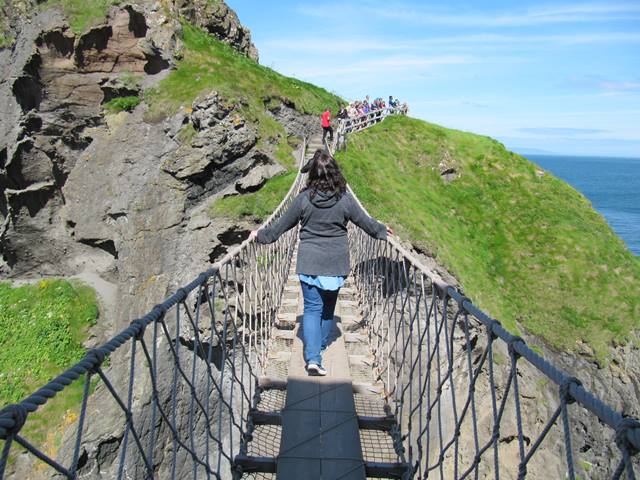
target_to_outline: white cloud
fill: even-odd
[[[306,78],[318,78],[334,76],[360,74],[370,74],[368,75],[381,74],[392,75],[402,71],[421,69],[443,65],[454,65],[475,63],[477,60],[472,57],[464,56],[444,56],[392,56],[377,58],[354,62],[348,64],[315,66],[297,71],[297,75]]]
[[[636,91],[640,91],[640,82],[617,82],[608,81],[600,83],[600,87],[610,91],[623,92]]]
[[[280,38],[263,42],[263,46],[281,51],[304,52],[310,54],[352,54],[368,52],[381,52],[404,51],[408,52],[423,51],[430,47],[447,48],[451,50],[461,49],[477,51],[484,47],[494,50],[499,46],[509,47],[535,45],[567,45],[590,44],[625,43],[640,43],[640,32],[611,32],[609,33],[561,34],[553,35],[515,35],[483,34],[409,39],[400,41],[381,37],[357,38],[344,37],[338,40],[327,40],[320,37],[312,37]]]
[[[441,13],[430,7],[414,8],[407,7],[400,2],[391,3],[367,2],[348,3],[348,1],[338,3],[322,3],[315,6],[299,6],[298,11],[306,15],[337,20],[353,18],[373,18],[386,21],[400,21],[415,24],[444,25],[462,27],[505,27],[578,22],[601,22],[615,20],[640,20],[640,3],[579,3],[550,8],[532,8],[495,14],[481,14],[456,12],[455,14]]]

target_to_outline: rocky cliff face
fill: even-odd
[[[258,50],[251,41],[250,31],[241,24],[235,12],[228,7],[223,1],[195,0],[173,0],[173,8],[182,16],[188,20],[193,24],[204,29],[217,38],[230,45],[250,58],[257,61],[259,57]]]
[[[155,2],[112,7],[104,23],[75,35],[60,12],[54,9],[41,11],[23,22],[9,16],[14,46],[0,50],[0,65],[4,74],[0,82],[2,117],[0,121],[0,244],[3,275],[10,277],[29,275],[71,275],[85,268],[103,274],[118,283],[119,272],[133,263],[126,252],[138,249],[127,244],[145,231],[166,230],[176,226],[187,227],[191,214],[210,196],[225,190],[226,194],[251,191],[282,170],[266,147],[257,148],[258,131],[238,114],[238,107],[214,94],[195,101],[191,115],[183,112],[159,125],[144,122],[144,104],[132,114],[106,115],[103,105],[114,98],[134,96],[164,76],[181,52],[179,17],[189,19],[252,58],[258,58],[248,32],[224,2],[176,1],[167,9]],[[297,112],[284,120],[288,129],[300,134],[312,129],[313,121]],[[178,134],[185,127],[192,127],[193,137],[183,142]],[[203,246],[202,258],[207,260],[215,244]],[[162,219],[151,216],[148,209],[161,208]]]
[[[181,47],[179,15],[202,27],[251,58],[258,59],[248,31],[224,2],[177,1],[166,6],[154,1],[112,7],[103,23],[80,34],[73,33],[61,11],[39,9],[30,19],[11,18],[12,47],[0,49],[0,209],[1,277],[11,279],[48,276],[98,278],[113,287],[118,303],[105,307],[92,343],[102,342],[188,281],[248,235],[251,225],[211,219],[207,211],[210,202],[220,196],[256,191],[269,178],[283,171],[273,155],[269,142],[259,142],[258,128],[243,119],[238,105],[207,91],[191,106],[160,122],[147,122],[144,102],[131,112],[108,114],[103,105],[114,98],[135,96],[164,77],[180,56]],[[116,452],[123,427],[114,428],[104,411],[87,432],[84,454],[85,472],[93,472],[96,478],[109,478],[109,452]],[[305,135],[316,130],[315,119],[282,106],[283,115],[276,116],[291,134]],[[18,476],[30,471],[33,458],[25,455],[17,460]],[[143,406],[148,385],[137,385]]]

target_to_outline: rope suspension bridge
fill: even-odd
[[[302,301],[295,269],[297,229],[290,230],[272,245],[260,245],[249,239],[102,346],[89,351],[81,361],[19,403],[0,409],[0,478],[23,478],[19,472],[9,474],[11,454],[20,451],[36,457],[55,478],[115,478],[119,479],[200,478],[362,479],[367,478],[437,479],[534,478],[636,478],[639,471],[640,423],[619,413],[584,388],[580,381],[549,363],[418,260],[394,239],[379,241],[350,226],[352,274],[341,291],[336,312],[337,326],[323,358],[328,377],[306,377],[302,356],[301,325]],[[21,433],[31,414],[79,378],[84,384],[80,414],[58,455],[46,454]],[[109,459],[91,464],[86,447],[88,429],[108,402],[117,414],[108,420],[119,434]],[[556,386],[548,418],[529,420],[532,409],[531,377]],[[582,435],[603,439],[602,463],[587,474],[575,449]],[[343,144],[347,134],[377,124],[394,111],[383,110],[339,123],[333,149]],[[278,220],[304,186],[306,175],[299,173],[288,194],[264,224]],[[575,419],[576,414],[599,419],[599,430],[585,433]],[[300,164],[322,144],[318,136],[302,144]],[[523,368],[535,376],[522,376]]]

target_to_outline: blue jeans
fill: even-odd
[[[334,313],[339,290],[332,291],[328,290],[324,290],[312,285],[301,282],[302,291],[304,300],[304,308],[302,328],[303,341],[304,345],[303,353],[305,364],[314,363],[321,365],[321,348],[326,347],[330,335],[334,325]]]

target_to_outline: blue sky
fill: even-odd
[[[251,29],[254,42],[260,51],[260,62],[281,72],[322,86],[348,99],[392,95],[408,102],[412,116],[443,125],[495,137],[514,150],[535,149],[564,154],[625,156],[640,157],[640,1],[559,2],[455,1],[450,2],[378,0],[317,2],[286,0],[274,2],[239,0],[228,0],[228,4],[237,12],[243,24]]]

